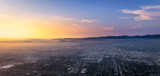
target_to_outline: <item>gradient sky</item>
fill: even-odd
[[[134,35],[155,34],[159,34],[160,32],[160,0],[0,0],[0,38],[3,39],[10,39],[14,38],[18,39],[22,38],[38,38],[42,39],[61,38],[69,38],[90,37],[98,36],[119,35]]]

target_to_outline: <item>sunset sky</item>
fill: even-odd
[[[26,39],[30,38],[35,39],[41,39],[64,38],[74,38],[91,37],[99,36],[122,35],[134,35],[155,34],[159,34],[160,32],[160,0],[0,0],[0,39]]]

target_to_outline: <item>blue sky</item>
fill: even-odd
[[[66,25],[71,27],[73,27],[69,25],[78,25],[74,28],[76,29],[77,27],[86,28],[91,31],[84,32],[89,34],[83,34],[87,36],[118,35],[136,35],[151,34],[155,34],[160,33],[160,4],[160,0],[1,0],[0,2],[1,8],[0,10],[4,12],[1,13],[3,15],[4,13],[10,16],[16,16],[20,18],[25,17],[23,16],[24,14],[26,18],[22,18],[25,19],[29,19],[40,18],[36,20],[38,21],[40,19],[46,19],[43,21],[48,22],[55,22],[64,23],[64,24],[60,26]],[[53,23],[48,26],[54,26],[55,23]],[[84,35],[82,34],[84,33],[81,32],[76,34],[78,34]],[[49,19],[51,16],[54,20]],[[70,30],[72,29],[67,29]]]

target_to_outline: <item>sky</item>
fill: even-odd
[[[160,0],[0,0],[0,39],[26,39],[30,38],[35,39],[43,39],[66,38],[76,38],[91,37],[106,36],[129,35],[135,35],[156,34],[160,34]]]

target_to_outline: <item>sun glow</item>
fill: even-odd
[[[35,33],[33,28],[23,27],[25,26],[21,27],[23,26],[18,27],[20,26],[9,26],[11,27],[7,26],[1,26],[0,28],[1,32],[0,30],[0,36],[6,38],[26,38],[31,36],[35,34],[33,33]]]
[[[0,41],[13,40],[33,39],[46,39],[63,38],[77,38],[86,37],[103,35],[105,30],[104,30],[100,27],[96,27],[96,25],[92,24],[98,22],[98,20],[92,19],[87,19],[64,17],[54,15],[50,15],[34,13],[27,13],[22,11],[24,10],[17,10],[9,8],[5,8],[7,9],[3,9],[3,13],[0,13]],[[101,32],[96,32],[95,34],[95,31],[99,31],[102,30]],[[0,7],[0,11],[1,9],[3,7]],[[110,29],[113,30],[114,28]],[[10,12],[13,11],[15,12]],[[90,27],[91,26],[93,27]]]
[[[2,20],[4,21],[0,21],[0,40],[7,40],[22,39],[28,39],[32,38],[33,40],[34,38],[38,39],[36,38],[41,39],[46,39],[51,38],[48,36],[51,36],[51,33],[49,32],[47,27],[43,27],[37,24],[31,22],[27,22],[20,20],[22,21],[16,20],[18,21],[14,20],[16,21],[10,21]]]

